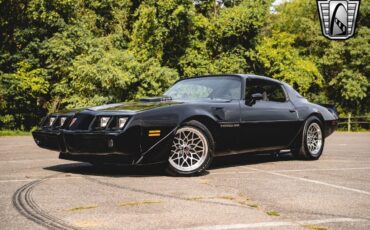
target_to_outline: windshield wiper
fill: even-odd
[[[225,101],[232,101],[232,99],[216,98],[212,98],[214,97],[210,98],[212,100]]]
[[[167,95],[163,95],[162,98],[163,101],[166,101],[173,100],[172,97]]]
[[[154,97],[144,98],[138,99],[142,102],[159,102],[166,101],[170,101],[173,99],[169,96],[163,95],[164,96]]]

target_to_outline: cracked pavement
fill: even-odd
[[[233,156],[216,158],[205,176],[196,177],[171,177],[166,175],[159,166],[141,167],[130,167],[108,166],[97,168],[89,164],[58,159],[58,153],[38,148],[30,137],[0,137],[0,229],[17,229],[26,227],[32,229],[205,229],[370,229],[370,133],[335,133],[327,139],[324,152],[319,161],[301,161],[293,159],[287,152],[276,157],[272,154]]]

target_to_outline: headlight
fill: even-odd
[[[52,126],[56,118],[54,117],[50,117],[49,122],[49,126]]]
[[[108,121],[109,123],[110,117],[101,117],[100,120],[100,127],[104,128],[105,126],[106,128]]]
[[[121,117],[120,119],[119,117],[118,124],[119,128],[123,128],[124,127],[127,120],[127,117]]]
[[[65,117],[61,117],[60,120],[60,126],[63,126],[67,118]]]

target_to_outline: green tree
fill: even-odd
[[[313,102],[335,103],[341,113],[351,112],[355,114],[370,112],[369,84],[370,80],[370,38],[369,1],[362,1],[355,36],[345,41],[331,41],[322,36],[315,0],[297,0],[287,1],[270,11],[271,1],[224,0],[222,5],[212,0],[189,1],[185,0],[84,0],[0,0],[0,128],[16,128],[31,129],[45,113],[67,108],[130,100],[142,97],[159,95],[178,78],[204,74],[252,72],[282,80],[292,85]]]
[[[262,38],[260,43],[256,48],[255,52],[251,54],[252,60],[254,60],[258,72],[261,72],[268,76],[281,80],[295,87],[300,93],[304,95],[315,88],[322,87],[323,85],[323,78],[314,62],[306,57],[301,57],[298,50],[294,48],[294,43],[297,36],[284,32],[273,32],[271,36]]]
[[[43,106],[46,100],[49,86],[48,77],[44,68],[34,68],[28,63],[24,62],[20,62],[16,73],[12,74],[0,74],[0,127],[13,129],[16,128],[20,128],[28,130],[39,121],[40,117],[44,114],[46,110]]]
[[[284,48],[287,55],[282,56],[291,55],[293,59],[297,60],[302,59],[307,60],[311,63],[300,62],[304,65],[294,64],[289,66],[281,60],[277,59],[276,63],[281,64],[289,72],[301,66],[305,69],[318,70],[322,78],[317,78],[318,82],[305,82],[308,84],[300,84],[295,86],[299,89],[305,85],[312,85],[307,92],[308,97],[316,102],[327,102],[336,104],[340,112],[344,113],[349,112],[360,114],[368,112],[370,107],[369,98],[369,89],[370,75],[369,71],[370,49],[369,19],[369,14],[368,10],[370,5],[368,1],[361,1],[360,12],[356,32],[354,37],[345,41],[332,41],[324,37],[321,33],[321,29],[315,1],[305,0],[295,0],[284,3],[276,8],[277,13],[270,15],[269,24],[261,36],[260,47],[269,46],[265,42],[270,39],[273,42],[277,34],[287,36],[278,40],[279,45],[276,47],[283,47],[280,43],[284,44],[288,40],[290,45]],[[271,50],[265,52],[266,56],[272,56],[280,54],[285,52],[272,46]],[[302,74],[302,78],[308,78],[304,71],[299,71],[295,73],[298,79]],[[262,63],[266,63],[265,59],[258,59],[258,54],[256,61]],[[286,78],[290,74],[282,74]],[[270,71],[266,69],[267,74]]]

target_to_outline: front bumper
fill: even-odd
[[[333,133],[337,128],[338,124],[338,120],[337,119],[335,120],[329,120],[325,121],[325,128],[324,132],[326,138],[327,137]]]
[[[59,158],[64,159],[84,162],[103,163],[133,164],[141,157],[140,130],[132,129],[125,132],[114,133],[116,132],[106,132],[102,131],[98,132],[90,131],[79,131],[57,130],[37,130],[32,133],[35,141],[38,146],[47,149],[60,152]]]
[[[33,137],[36,143],[39,147],[55,151],[62,151],[66,148],[65,147],[62,137],[61,132],[57,131],[52,132],[50,131],[37,130],[37,131],[32,132]]]
[[[40,147],[56,151],[74,154],[93,154],[97,155],[101,154],[114,153],[124,155],[132,155],[140,152],[140,130],[129,130],[125,132],[88,131],[48,130],[37,130],[32,133],[36,144]]]
[[[172,133],[169,129],[163,130],[167,135],[160,137],[149,137],[142,133],[147,133],[138,127],[134,127],[120,132],[98,131],[58,130],[46,130],[40,129],[32,133],[35,141],[38,146],[47,149],[60,152],[60,158],[63,159],[87,162],[105,162],[129,164],[147,164],[165,161],[168,157],[169,149],[171,142]]]

